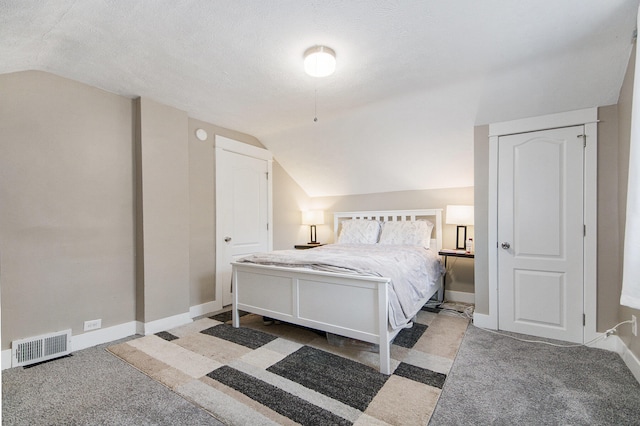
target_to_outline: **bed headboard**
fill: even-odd
[[[434,225],[431,241],[431,248],[437,251],[442,250],[442,209],[421,209],[417,210],[396,210],[374,211],[340,212],[333,213],[334,219],[334,238],[337,241],[340,222],[344,220],[357,219],[379,220],[384,222],[389,221],[412,221],[420,219],[425,219],[431,221]]]

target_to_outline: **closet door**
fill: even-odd
[[[583,125],[565,128],[518,134],[500,137],[498,143],[498,281],[499,329],[574,342],[583,343],[584,282],[583,278],[584,232],[584,196],[583,191],[584,165]]]
[[[231,262],[241,257],[258,252],[268,251],[272,249],[272,233],[270,224],[272,220],[272,193],[270,175],[272,168],[271,154],[265,150],[218,136],[216,136],[216,290],[217,300],[221,300],[223,307],[232,304]]]

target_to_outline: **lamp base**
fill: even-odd
[[[458,225],[457,227],[456,240],[456,249],[466,249],[467,229],[467,227],[462,225]],[[462,229],[462,234],[461,232]]]
[[[311,240],[308,244],[314,245],[319,244],[316,239],[316,225],[310,225],[310,240]]]

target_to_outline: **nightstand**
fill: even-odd
[[[464,250],[456,249],[442,249],[437,253],[444,258],[444,263],[445,273],[443,276],[443,295],[445,290],[447,267],[447,261],[448,257],[464,258],[473,259],[475,256],[473,252],[469,253]]]
[[[325,244],[300,244],[293,247],[296,249],[309,249],[318,247],[323,245]]]

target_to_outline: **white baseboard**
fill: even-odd
[[[136,324],[135,320],[130,322],[85,333],[78,335],[72,336],[72,351],[77,351],[105,343],[110,342],[136,334]]]
[[[626,347],[621,339],[616,335],[612,335],[608,337],[602,339],[601,337],[605,334],[603,333],[596,333],[596,336],[593,338],[601,338],[601,339],[593,343],[588,345],[588,346],[618,353],[618,354],[622,354]]]
[[[621,339],[619,339],[624,349],[622,353],[620,354],[623,360],[630,370],[635,378],[640,384],[640,359],[632,352],[628,348]]]
[[[81,350],[101,344],[110,342],[136,334],[136,321],[130,322],[85,333],[73,336],[71,342],[71,348],[72,352]],[[1,351],[1,369],[4,370],[10,368],[12,363],[11,349]]]
[[[146,335],[154,334],[155,333],[184,325],[193,322],[191,314],[187,312],[185,313],[176,315],[145,323],[141,322],[136,322],[136,328],[137,334]]]
[[[71,347],[72,351],[77,351],[137,334],[144,335],[152,334],[187,324],[193,322],[192,318],[216,311],[214,302],[207,303],[191,307],[189,312],[145,323],[137,321],[133,321],[101,329],[72,336]],[[11,348],[0,352],[0,367],[2,370],[11,368],[12,359],[11,356]]]
[[[1,369],[4,370],[10,368],[11,368],[12,360],[12,356],[11,349],[6,349],[8,350],[3,350],[1,354]]]
[[[445,290],[445,301],[460,302],[474,304],[475,302],[475,293]]]
[[[216,301],[212,301],[203,304],[192,306],[190,307],[189,314],[191,318],[195,318],[201,316],[221,310],[221,303],[217,303]]]
[[[481,328],[485,328],[493,330],[497,330],[497,322],[495,317],[488,315],[475,312],[474,311],[473,318],[473,324],[477,327]]]
[[[72,350],[77,351],[137,334],[148,335],[190,323],[193,317],[216,311],[210,305],[215,302],[210,302],[190,308],[190,312],[146,323],[134,321],[77,335],[72,337]],[[612,335],[595,343],[591,346],[611,351],[619,354],[636,379],[640,384],[640,359],[630,351],[622,339],[616,335]],[[474,326],[497,330],[494,318],[488,315],[475,312],[473,318]],[[4,370],[11,367],[11,348],[0,352],[0,368]],[[466,295],[471,293],[457,292],[456,291],[452,298],[450,294],[447,300],[458,301],[468,303],[474,303],[456,297],[460,294]]]
[[[640,384],[640,359],[632,352],[629,349],[623,340],[618,335],[613,335],[599,341],[593,346],[599,348],[617,352],[621,357],[635,378]]]

